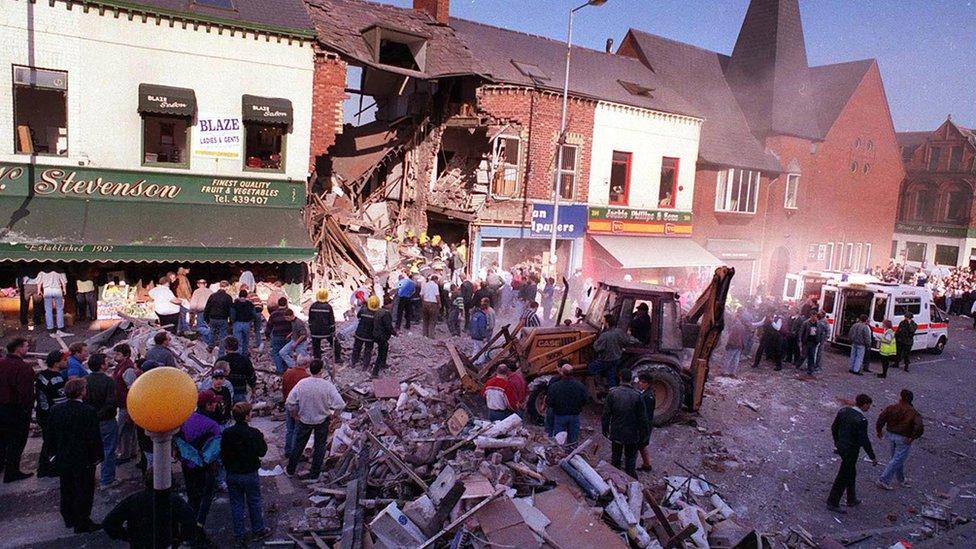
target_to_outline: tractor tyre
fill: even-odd
[[[655,396],[654,426],[662,426],[671,423],[681,408],[685,393],[685,384],[677,370],[672,366],[664,364],[651,364],[644,366],[637,366],[637,373],[649,372],[653,379],[651,386]]]
[[[526,403],[526,417],[531,424],[539,425],[543,426],[547,410],[547,397],[548,383],[541,383],[531,390]]]

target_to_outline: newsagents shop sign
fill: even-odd
[[[557,237],[562,239],[579,238],[585,235],[587,218],[587,207],[579,205],[560,205],[558,210]],[[553,204],[541,204],[533,203],[532,208],[531,233],[532,237],[548,237],[552,235]]]

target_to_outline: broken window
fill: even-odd
[[[495,143],[496,169],[492,183],[492,194],[499,196],[513,197],[518,195],[521,152],[521,143],[519,138],[515,136],[500,136]]]
[[[646,87],[636,83],[620,80],[617,82],[631,95],[650,98],[653,97],[652,93],[655,89]]]
[[[559,195],[562,200],[573,200],[575,196],[578,151],[578,147],[574,145],[562,145],[562,161],[556,172],[556,179],[558,182]]]
[[[427,39],[424,37],[381,27],[373,26],[363,31],[362,35],[371,48],[375,62],[385,65],[421,72],[425,70]]]
[[[677,184],[679,159],[664,157],[662,163],[659,188],[658,207],[663,208],[674,208],[676,203]]]
[[[189,118],[183,117],[143,113],[143,165],[165,164],[170,167],[189,167],[189,157],[187,153],[189,134]]]
[[[66,112],[67,72],[39,69],[22,66],[13,66],[14,80],[13,99],[16,152],[24,154],[42,154],[67,156],[67,116]]]
[[[628,152],[613,151],[610,177],[609,200],[609,205],[619,205],[624,206],[628,205],[629,186],[632,154]]]
[[[284,171],[284,156],[287,131],[287,126],[244,122],[245,140],[245,168],[249,170],[266,170],[280,172]]]

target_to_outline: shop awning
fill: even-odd
[[[712,267],[721,265],[722,261],[688,238],[647,237],[641,236],[599,236],[591,237],[625,269],[643,269],[677,267]]]
[[[28,198],[7,196],[0,199],[0,261],[207,262],[260,263],[285,263],[310,261],[315,254],[300,213],[297,209],[144,202],[122,203],[118,201],[40,197]]]
[[[290,100],[281,98],[271,98],[248,95],[242,95],[242,119],[247,122],[255,122],[267,124],[291,125],[293,118],[293,108]]]
[[[139,88],[139,97],[138,108],[139,112],[147,112],[175,116],[192,117],[196,108],[195,94],[192,89],[172,87],[145,83],[140,83]]]

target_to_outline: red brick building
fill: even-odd
[[[900,132],[898,138],[907,174],[901,186],[897,223],[891,247],[893,256],[915,267],[948,266],[976,266],[976,220],[972,214],[976,189],[976,130],[956,125],[950,117],[934,132]]]
[[[808,65],[797,0],[752,0],[731,57],[631,29],[617,53],[638,58],[705,113],[695,195],[693,238],[738,270],[735,290],[740,294],[765,282],[770,293],[780,293],[786,274],[806,268],[860,271],[886,262],[897,206],[896,189],[904,174],[878,64],[874,59],[814,67]]]

